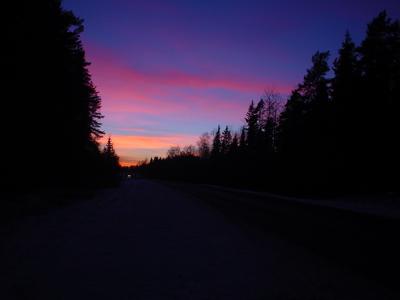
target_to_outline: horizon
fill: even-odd
[[[301,80],[311,64],[311,55],[317,51],[330,51],[332,62],[348,29],[357,45],[366,33],[366,24],[382,10],[386,10],[391,18],[399,18],[400,6],[393,1],[341,1],[318,4],[307,1],[300,4],[293,1],[238,1],[228,5],[227,1],[208,2],[187,2],[177,1],[144,3],[120,0],[97,3],[91,1],[65,0],[63,6],[85,20],[85,30],[82,36],[94,83],[102,99],[103,127],[106,132],[104,139],[111,135],[122,165],[134,165],[141,161],[155,156],[164,157],[170,146],[195,144],[201,134],[226,125],[238,130],[243,123],[243,118],[250,102],[259,100],[265,90],[272,89],[286,97]],[[97,6],[96,11],[92,10],[93,5]]]
[[[184,300],[335,299],[400,300],[400,286],[396,274],[400,267],[400,245],[396,240],[400,227],[400,142],[400,9],[399,0],[368,1],[262,0],[108,0],[43,0],[8,2],[1,20],[4,30],[2,52],[3,94],[8,95],[2,103],[4,136],[0,210],[3,238],[0,259],[2,270],[1,299],[169,299]]]

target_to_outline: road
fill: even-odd
[[[0,299],[136,299],[140,300],[163,299],[283,299],[397,299],[385,287],[356,271],[317,254],[301,244],[273,230],[259,230],[243,221],[231,217],[210,204],[206,196],[190,192],[190,186],[185,188],[141,179],[124,182],[121,187],[104,191],[92,199],[69,206],[53,209],[44,214],[24,218],[3,240],[0,259],[1,270]]]

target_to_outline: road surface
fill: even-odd
[[[0,299],[97,299],[135,299],[139,300],[164,299],[241,299],[245,300],[260,299],[396,299],[386,288],[352,269],[333,262],[272,230],[260,231],[242,221],[231,218],[199,197],[176,186],[141,179],[124,182],[120,188],[104,191],[92,199],[66,207],[53,209],[42,215],[25,218],[3,240],[0,259]]]

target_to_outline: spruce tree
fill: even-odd
[[[221,136],[220,127],[219,124],[217,130],[215,133],[212,145],[211,156],[212,158],[216,158],[220,156],[221,152]]]
[[[45,0],[41,1],[8,1],[1,21],[4,35],[4,40],[6,47],[2,47],[3,61],[1,73],[5,79],[2,92],[8,97],[4,107],[4,113],[16,117],[10,125],[14,129],[7,133],[14,150],[7,153],[8,160],[2,165],[10,174],[10,183],[22,167],[32,172],[30,183],[37,185],[85,184],[92,179],[101,163],[101,158],[97,140],[103,133],[100,127],[101,114],[100,110],[101,102],[91,78],[81,39],[83,29],[83,21],[77,17],[73,13],[62,8],[60,0]],[[39,145],[31,149],[30,155],[36,159],[21,160],[26,145]],[[28,127],[29,131],[22,139],[18,138]]]
[[[229,154],[231,156],[236,156],[238,154],[239,146],[239,138],[237,133],[236,132],[233,136],[231,144],[230,143]]]
[[[246,131],[245,127],[242,127],[241,130],[239,142],[239,148],[242,154],[246,151],[247,147],[247,140]]]
[[[222,134],[221,145],[221,153],[225,155],[228,154],[232,141],[232,136],[231,132],[228,127],[227,125],[226,127]]]
[[[336,166],[336,182],[343,181],[348,184],[350,180],[356,176],[354,165],[360,150],[357,146],[359,143],[359,134],[362,129],[359,110],[362,105],[360,98],[360,75],[356,50],[356,46],[352,40],[349,32],[347,32],[338,56],[334,62],[334,77],[332,81],[332,109],[331,122],[334,132],[333,137],[332,154],[331,154]]]
[[[313,65],[307,72],[302,83],[293,91],[280,117],[279,139],[280,149],[284,165],[289,169],[296,170],[297,174],[303,174],[299,179],[308,177],[308,179],[314,181],[316,185],[323,183],[315,181],[328,181],[321,175],[327,166],[329,156],[328,152],[331,139],[328,122],[329,118],[329,97],[328,80],[325,76],[329,70],[328,62],[329,52],[317,52],[312,58]],[[296,176],[294,172],[292,175]]]
[[[274,158],[271,156],[276,152],[277,148],[276,141],[277,137],[278,121],[278,112],[281,99],[279,95],[273,92],[266,92],[263,100],[264,102],[264,111],[262,119],[262,138],[263,152],[269,156],[269,160]]]
[[[400,161],[399,157],[400,147],[397,140],[400,130],[400,122],[398,116],[400,108],[400,23],[390,19],[385,11],[377,16],[368,26],[367,34],[358,51],[360,56],[362,102],[363,104],[360,108],[360,112],[363,117],[361,120],[363,129],[360,133],[362,141],[359,146],[361,153],[360,163],[361,173],[367,186],[379,181],[376,189],[398,189],[397,178],[391,176],[400,168]]]
[[[120,169],[119,158],[115,151],[113,143],[111,137],[109,137],[105,146],[102,152],[104,168],[105,174],[104,175],[107,180],[107,183],[112,184],[114,184],[118,182],[118,178]]]
[[[255,152],[257,148],[259,140],[259,129],[261,110],[264,104],[260,101],[255,107],[254,102],[255,101],[252,101],[248,109],[248,111],[245,118],[246,123],[247,141],[247,146],[249,151],[251,152]]]

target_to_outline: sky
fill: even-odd
[[[400,0],[345,0],[327,1],[305,0],[145,0],[64,0],[63,6],[84,19],[85,29],[82,37],[93,80],[102,99],[103,128],[112,139],[123,165],[130,165],[154,156],[164,156],[170,146],[194,144],[202,133],[213,131],[219,124],[237,130],[243,125],[244,117],[251,100],[259,101],[265,90],[273,90],[286,97],[301,80],[310,64],[311,55],[317,51],[331,51],[331,62],[335,56],[348,29],[357,44],[364,38],[367,23],[385,8],[392,18],[400,18]]]

